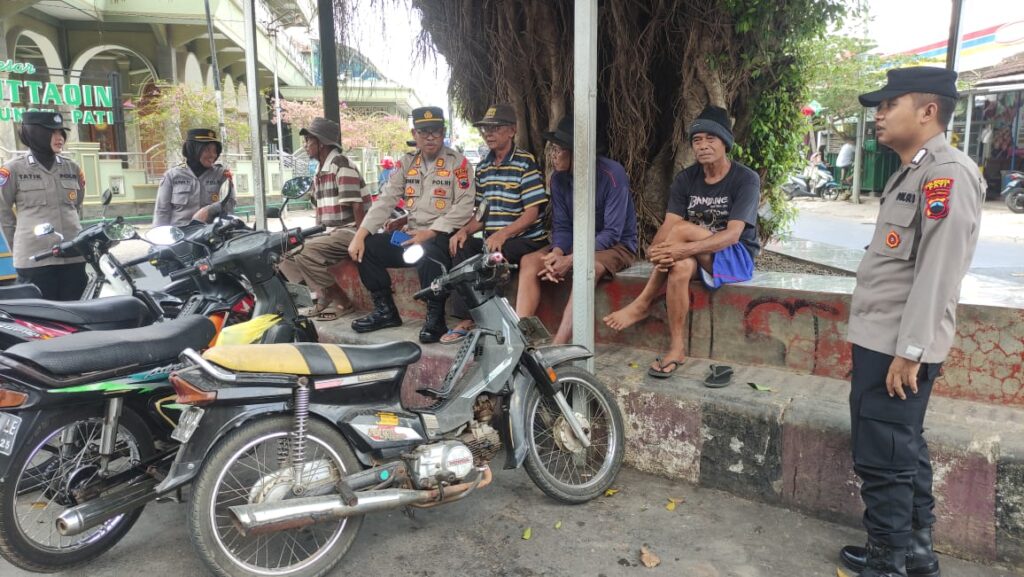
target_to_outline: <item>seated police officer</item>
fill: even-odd
[[[402,324],[392,296],[391,280],[386,268],[413,266],[417,268],[421,288],[425,288],[451,264],[449,241],[451,234],[467,223],[473,214],[475,193],[474,180],[470,164],[460,153],[444,145],[444,120],[442,110],[436,106],[413,109],[413,134],[418,150],[404,155],[398,162],[381,195],[367,213],[349,246],[349,254],[358,264],[362,283],[370,291],[375,309],[368,315],[353,321],[352,328],[358,332],[368,332]],[[423,343],[437,342],[447,331],[445,320],[445,296],[428,299],[426,320],[418,338]],[[404,231],[376,233],[389,217],[399,200],[403,198],[410,217]],[[413,265],[406,264],[402,257],[404,249],[414,244],[420,245],[424,251],[423,257]]]
[[[200,128],[189,130],[182,148],[183,163],[168,170],[159,186],[154,209],[153,226],[167,225],[184,226],[194,220],[207,221],[211,213],[230,213],[235,205],[232,176],[230,170],[216,162],[222,152],[222,145],[217,139],[216,133],[213,129]],[[229,181],[228,199],[221,203],[221,189],[225,181]],[[208,208],[215,203],[221,204],[218,210]]]

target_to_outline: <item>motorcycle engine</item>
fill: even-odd
[[[449,440],[417,447],[412,453],[409,467],[413,483],[420,489],[437,487],[440,482],[448,484],[459,482],[473,470],[474,462],[473,453],[460,441]]]

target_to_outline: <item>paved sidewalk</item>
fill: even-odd
[[[330,575],[402,575],[425,577],[655,576],[716,577],[836,577],[835,555],[842,544],[864,540],[859,531],[778,508],[624,469],[615,485],[621,492],[582,506],[563,506],[541,494],[523,471],[501,471],[499,462],[495,467],[495,484],[464,501],[437,509],[417,511],[412,519],[397,511],[369,517],[351,551]],[[151,504],[142,519],[123,542],[87,567],[60,575],[175,577],[208,574],[193,554],[185,528],[185,510],[180,504]],[[1011,577],[1015,573],[943,557],[943,574],[953,577]],[[639,550],[644,543],[662,560],[659,566],[648,569],[639,563]],[[0,576],[23,577],[32,574],[16,570],[0,559]],[[667,511],[668,497],[685,499],[672,511]],[[531,528],[531,540],[522,540],[524,529]]]

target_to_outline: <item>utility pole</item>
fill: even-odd
[[[244,9],[246,62],[246,70],[250,135],[250,143],[252,155],[252,176],[256,226],[258,230],[266,230],[266,202],[264,177],[265,177],[260,116],[263,106],[260,101],[255,12],[255,0],[243,0]]]
[[[595,344],[594,329],[595,319],[594,292],[595,288],[594,267],[595,235],[596,140],[597,44],[598,0],[576,0],[574,14],[574,79],[573,206],[573,255],[572,308],[573,342],[594,351]],[[594,367],[592,358],[586,361],[586,368],[592,371]]]
[[[338,71],[335,22],[334,17],[334,6],[332,0],[317,0],[320,43],[320,56],[324,117],[340,124],[340,108],[338,84]]]
[[[949,34],[947,46],[946,68],[954,71],[958,71],[959,57],[962,36],[960,32],[964,6],[967,2],[964,0],[952,0],[952,9]]]
[[[228,143],[226,127],[221,84],[220,71],[217,60],[217,50],[213,26],[209,0],[204,0],[207,25],[208,37],[210,45],[211,59],[211,65],[214,71],[213,75],[216,107],[218,115],[220,139],[222,143]]]

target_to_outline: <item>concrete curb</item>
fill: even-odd
[[[645,374],[652,359],[650,351],[617,346],[600,346],[596,362],[598,376],[613,389],[624,411],[627,430],[626,464],[634,468],[790,508],[837,522],[858,526],[862,507],[850,456],[849,441],[848,382],[768,368],[734,365],[733,384],[723,389],[708,389],[701,384],[709,361],[692,358],[669,379],[657,380]],[[991,563],[1002,563],[1024,571],[1024,410],[965,401],[933,397],[926,425],[934,465],[937,508],[936,544],[939,549],[954,556]],[[413,390],[425,383],[439,383],[457,348],[443,345],[423,346],[423,359],[409,370],[402,396],[408,407],[424,402]],[[416,339],[419,322],[360,336],[350,332],[350,316],[333,323],[320,323],[322,341],[355,344]],[[749,381],[772,387],[772,392],[760,392],[746,385]]]

